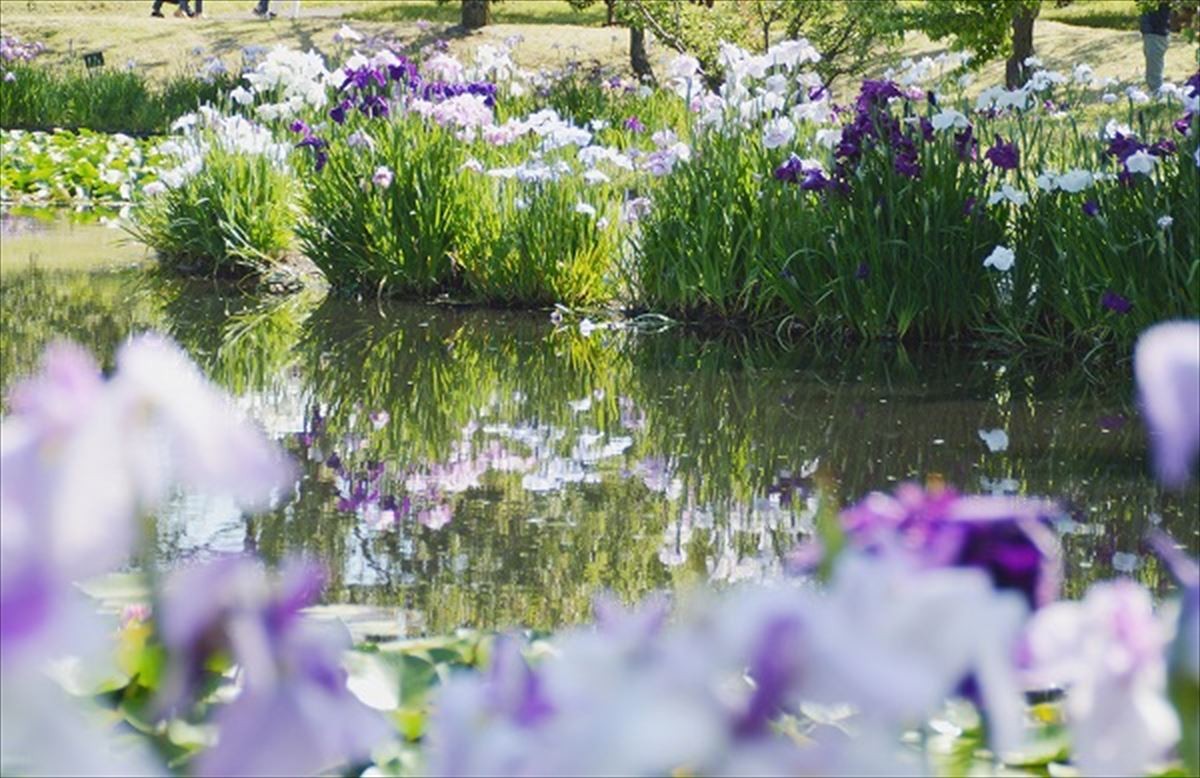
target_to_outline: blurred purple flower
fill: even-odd
[[[774,173],[774,177],[778,180],[783,182],[796,183],[802,173],[802,159],[792,153],[787,160],[775,169]]]
[[[1004,497],[960,496],[950,488],[928,491],[913,483],[899,485],[892,496],[875,492],[842,513],[842,523],[853,545],[873,551],[896,551],[912,557],[925,567],[974,567],[986,571],[997,589],[1019,591],[1033,608],[1056,599],[1061,576],[1059,552],[1047,522],[1060,511],[1052,503]]]
[[[801,189],[808,191],[823,191],[831,186],[831,181],[825,177],[823,171],[818,168],[810,168],[803,171],[804,177],[800,184]]]
[[[998,168],[1005,170],[1016,170],[1019,165],[1019,151],[1014,143],[1005,143],[1000,135],[995,135],[995,144],[985,154],[985,158]]]
[[[894,82],[887,80],[867,80],[862,82],[856,104],[856,109],[860,112],[866,112],[873,108],[886,106],[888,99],[905,96]]]
[[[864,261],[859,263],[854,275],[857,280],[865,280],[869,278],[870,274],[870,266]]]
[[[1177,149],[1177,144],[1172,140],[1168,138],[1163,138],[1148,147],[1147,151],[1151,154],[1160,158],[1170,156],[1176,153]]]
[[[1103,308],[1122,315],[1127,315],[1132,311],[1133,307],[1131,302],[1126,298],[1110,289],[1106,289],[1102,295],[1100,300],[1100,304]]]
[[[895,157],[894,162],[894,169],[900,174],[910,178],[919,178],[921,175],[921,168],[914,155],[900,154]]]
[[[1180,135],[1187,136],[1189,135],[1193,117],[1195,116],[1194,112],[1189,112],[1173,123],[1173,127]]]
[[[1141,406],[1152,444],[1155,465],[1159,480],[1170,488],[1182,488],[1194,475],[1194,466],[1200,447],[1200,321],[1175,321],[1157,325],[1142,333],[1135,348],[1134,366]]]
[[[919,124],[923,138],[926,142],[933,140],[935,134],[932,122],[927,117],[923,116],[919,118]]]
[[[646,127],[635,114],[624,120],[624,127],[629,130],[635,133],[641,133],[645,131]]]
[[[1135,136],[1116,132],[1113,136],[1106,151],[1106,155],[1112,156],[1122,163],[1135,153],[1145,150],[1145,145],[1138,140]]]
[[[1081,205],[1084,214],[1090,217],[1094,217],[1098,215],[1100,210],[1098,203],[1094,200],[1088,200]]]
[[[160,633],[169,658],[161,699],[166,711],[188,705],[210,661],[220,655],[233,659],[241,675],[243,689],[233,701],[219,708],[214,719],[218,732],[217,744],[197,757],[196,772],[201,775],[268,775],[320,773],[368,756],[371,749],[392,732],[381,716],[354,697],[346,686],[347,676],[340,663],[341,653],[352,645],[346,629],[332,622],[316,622],[302,616],[301,609],[316,602],[325,577],[316,566],[301,562],[288,563],[273,582],[258,562],[248,557],[224,557],[209,563],[177,571],[169,578],[164,593]]]
[[[954,140],[955,147],[960,161],[972,161],[977,159],[978,149],[978,142],[975,138],[973,132],[973,127],[969,125],[964,129],[955,133]]]
[[[358,107],[361,112],[370,118],[388,117],[390,111],[387,100],[381,95],[367,95],[360,103]]]
[[[348,109],[353,105],[350,100],[343,100],[330,111],[330,118],[336,123],[340,125],[346,121]]]

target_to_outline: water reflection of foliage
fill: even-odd
[[[34,372],[44,346],[57,339],[68,339],[79,343],[92,352],[106,369],[110,369],[116,347],[131,333],[161,326],[164,320],[159,297],[138,284],[136,273],[123,270],[88,274],[37,269],[7,274],[0,283],[0,319],[3,323],[3,335],[0,339],[0,386],[7,387],[14,378]]]
[[[370,412],[386,411],[393,420],[374,441],[380,445],[377,453],[399,454],[419,462],[444,459],[463,429],[486,405],[489,421],[521,422],[532,417],[543,423],[574,427],[574,414],[567,402],[592,397],[590,421],[602,432],[610,431],[619,418],[618,395],[629,373],[616,350],[592,340],[553,335],[545,321],[521,314],[437,309],[419,306],[396,306],[366,311],[331,298],[309,317],[298,347],[300,364],[313,396],[322,399],[329,426],[344,434],[367,436]]]
[[[271,428],[280,434],[297,432],[318,408],[328,428],[319,458],[287,438],[304,465],[299,489],[283,509],[251,520],[245,539],[274,558],[296,549],[327,561],[334,575],[332,598],[404,605],[425,620],[420,629],[515,623],[546,626],[583,618],[595,590],[609,587],[628,600],[666,584],[769,573],[798,538],[811,532],[814,494],[821,487],[845,503],[899,479],[937,476],[968,490],[1014,490],[1061,499],[1069,514],[1061,524],[1070,593],[1112,572],[1115,552],[1138,554],[1145,531],[1157,522],[1198,551],[1196,493],[1164,497],[1147,474],[1144,446],[1126,363],[1093,374],[1036,358],[996,360],[983,353],[929,348],[918,354],[883,346],[783,348],[775,341],[717,339],[685,333],[641,336],[603,330],[584,337],[575,326],[554,328],[541,316],[418,306],[370,306],[312,295],[258,299],[227,285],[169,279],[143,272],[65,273],[37,272],[6,275],[0,288],[2,384],[32,369],[43,346],[57,336],[78,340],[109,365],[117,344],[132,331],[157,328],[180,340],[209,374],[242,397],[261,418],[282,407]],[[371,461],[387,463],[384,491],[401,495],[406,477],[482,458],[496,445],[537,465],[526,471],[480,470],[477,484],[437,494],[454,519],[436,531],[411,520],[373,528],[360,513],[337,510],[341,486],[324,457],[336,452],[356,469]],[[628,438],[587,468],[590,480],[529,489],[528,477],[554,480],[544,468],[576,466],[598,448]],[[997,428],[1007,433],[1007,448],[990,452],[978,432]],[[1134,575],[1153,585],[1160,571],[1144,554]]]

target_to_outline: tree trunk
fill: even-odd
[[[1029,70],[1024,64],[1025,60],[1034,55],[1033,42],[1034,21],[1038,13],[1038,7],[1023,6],[1013,17],[1012,27],[1013,35],[1012,53],[1006,63],[1006,86],[1010,89],[1015,89],[1023,85],[1028,78]]]
[[[477,29],[486,26],[490,23],[490,0],[462,0],[461,21],[462,26],[467,29]]]
[[[605,0],[606,8],[606,26],[614,26],[616,22],[616,0]]]
[[[642,27],[630,26],[630,62],[632,71],[640,78],[654,77],[646,50],[645,37],[645,31]]]

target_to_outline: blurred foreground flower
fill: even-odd
[[[1175,321],[1157,325],[1147,330],[1140,336],[1135,349],[1134,366],[1142,410],[1150,435],[1158,478],[1169,488],[1181,488],[1193,477],[1197,454],[1200,450],[1200,321]]]
[[[391,735],[392,729],[377,713],[358,700],[347,688],[347,674],[341,665],[341,654],[353,645],[348,631],[339,623],[304,619],[300,609],[315,602],[323,583],[323,574],[314,566],[296,561],[284,567],[275,583],[270,580],[259,562],[248,557],[228,557],[174,573],[166,586],[161,627],[162,640],[170,654],[169,673],[163,687],[164,703],[170,709],[190,701],[206,668],[217,657],[231,657],[239,672],[239,691],[233,702],[219,708],[214,719],[218,729],[217,743],[196,758],[197,775],[294,775],[322,773],[353,760],[366,760],[372,747]]]
[[[9,399],[12,415],[0,421],[0,688],[5,737],[0,748],[0,764],[20,772],[133,774],[154,771],[153,762],[136,750],[118,749],[97,723],[84,716],[43,673],[47,662],[69,656],[87,658],[107,648],[107,628],[75,588],[75,582],[124,564],[139,540],[139,515],[153,508],[177,485],[230,496],[245,506],[263,505],[289,478],[290,469],[279,450],[235,412],[225,396],[209,384],[192,362],[174,345],[155,335],[132,338],[117,352],[115,374],[106,380],[90,356],[70,343],[51,346],[44,354],[40,373],[14,386]]]
[[[999,496],[963,496],[948,488],[926,490],[909,482],[898,487],[892,495],[875,492],[842,513],[842,523],[852,546],[876,553],[899,553],[926,567],[969,567],[985,571],[997,589],[1017,591],[1031,607],[1039,607],[1057,599],[1062,575],[1059,547],[1048,522],[1061,511],[1051,502]]]
[[[678,623],[667,626],[664,602],[653,602],[632,613],[601,602],[596,627],[566,632],[554,641],[553,656],[530,668],[511,638],[496,644],[490,674],[454,677],[435,697],[429,736],[429,774],[444,775],[728,774],[783,775],[826,774],[909,774],[928,769],[900,746],[900,733],[932,713],[970,677],[978,685],[995,746],[1004,750],[1019,745],[1022,703],[1011,661],[1026,609],[1018,596],[996,591],[977,570],[921,570],[904,560],[849,555],[841,560],[829,591],[823,596],[794,586],[746,587],[717,597],[682,604]],[[779,722],[786,715],[802,720],[803,742],[781,736]],[[844,713],[813,718],[817,709]]]
[[[1141,774],[1152,763],[1164,759],[1181,734],[1178,719],[1166,696],[1167,670],[1164,651],[1171,637],[1171,626],[1154,611],[1150,592],[1129,580],[1094,584],[1082,601],[1058,602],[1036,612],[1028,628],[1029,679],[1036,685],[1067,686],[1066,707],[1072,739],[1072,757],[1085,775],[1118,775]]]

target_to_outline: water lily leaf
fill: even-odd
[[[381,654],[353,651],[347,653],[344,664],[349,674],[347,685],[351,692],[366,705],[379,710],[393,710],[399,706],[400,700],[401,679],[396,667]]]

